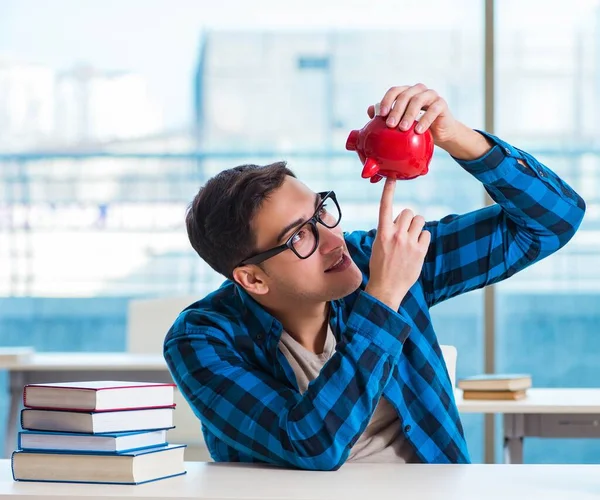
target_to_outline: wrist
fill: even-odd
[[[391,309],[395,311],[399,309],[401,303],[407,292],[402,287],[397,287],[392,291],[385,290],[380,288],[375,285],[367,284],[364,291],[387,306]]]
[[[475,160],[483,156],[492,149],[494,144],[488,140],[485,136],[461,123],[457,124],[457,131],[452,138],[438,145],[441,148],[456,159],[466,161]]]

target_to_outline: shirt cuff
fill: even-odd
[[[517,160],[523,160],[523,156],[520,150],[500,139],[496,136],[480,130],[474,129],[494,144],[489,152],[478,158],[473,160],[462,160],[455,157],[452,157],[461,167],[485,184],[491,184],[496,180],[505,178],[507,173],[505,170],[513,167]],[[511,159],[514,161],[505,162],[506,159]]]
[[[362,335],[386,352],[394,357],[398,357],[402,349],[403,343],[410,333],[411,327],[399,312],[395,311],[363,290],[358,295],[348,319],[347,328],[354,334]]]

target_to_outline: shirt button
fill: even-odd
[[[411,429],[411,425],[409,424],[405,426],[404,429],[405,432],[409,432]]]
[[[511,155],[511,151],[507,146],[505,149],[506,154],[510,156]]]
[[[547,174],[543,171],[545,170],[539,169],[538,172],[540,176],[545,177],[546,175]]]
[[[259,334],[256,335],[257,340],[261,341],[263,339],[263,335],[259,333]]]

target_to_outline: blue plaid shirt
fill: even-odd
[[[344,234],[349,252],[363,274],[362,286],[349,296],[331,303],[331,325],[337,340],[337,350],[304,394],[300,394],[292,368],[277,347],[283,326],[238,286],[227,280],[219,289],[187,308],[179,316],[165,338],[164,355],[175,382],[202,423],[202,430],[211,455],[215,461],[263,462],[306,469],[335,470],[341,466],[368,423],[381,396],[395,408],[402,423],[403,436],[411,443],[419,460],[426,463],[468,463],[470,459],[450,381],[428,310],[443,300],[503,280],[558,250],[574,235],[584,216],[585,202],[564,181],[530,155],[488,134],[484,134],[496,144],[486,155],[474,161],[456,161],[480,181],[497,204],[462,215],[451,215],[426,225],[433,238],[420,276],[396,312],[363,291],[369,277],[369,262],[375,230]]]

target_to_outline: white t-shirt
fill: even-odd
[[[351,450],[347,461],[379,463],[387,462],[404,463],[417,461],[413,448],[405,439],[401,431],[401,422],[394,408],[382,396],[365,430]],[[305,392],[310,382],[316,378],[325,364],[335,354],[336,338],[329,326],[323,352],[320,354],[316,354],[305,348],[285,331],[282,332],[279,348],[290,364],[294,372],[301,393]]]

